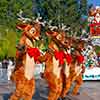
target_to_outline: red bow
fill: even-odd
[[[38,48],[29,48],[27,49],[27,53],[28,53],[30,57],[34,57],[34,60],[37,61],[38,61],[38,57],[40,56],[40,52]]]
[[[62,51],[55,51],[55,53],[54,54],[56,59],[58,59],[60,64],[64,64],[64,52]]]
[[[65,57],[68,64],[70,64],[72,61],[72,56],[71,55],[67,53],[66,55],[65,53]]]
[[[77,56],[77,59],[80,64],[83,63],[84,59],[84,56],[80,55],[81,56]]]

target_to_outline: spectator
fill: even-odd
[[[2,68],[2,62],[0,62],[0,68]]]
[[[2,62],[2,67],[6,69],[7,69],[8,65],[8,60],[5,56],[5,58]]]
[[[8,61],[9,63],[7,69],[7,75],[9,81],[10,79],[10,75],[11,77],[12,71],[13,71],[15,66],[14,65],[12,60],[10,58]]]

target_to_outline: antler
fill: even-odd
[[[40,13],[38,13],[38,17],[35,19],[35,23],[36,22],[40,24],[43,26],[45,26],[46,22],[47,21],[40,21],[42,20],[42,16],[41,18]]]
[[[50,25],[52,24],[52,20],[49,20],[48,25],[49,29],[52,31],[56,29],[58,29],[58,27],[56,26]]]
[[[16,15],[19,17],[18,20],[24,22],[22,23],[32,22],[32,21],[40,24],[44,26],[45,26],[46,22],[47,21],[42,21],[41,22],[42,18],[38,12],[38,16],[35,20],[35,17],[30,18],[26,18],[22,16],[23,12],[21,9],[20,12]]]
[[[58,27],[56,26],[51,26],[51,31],[56,30],[54,29],[58,29]]]
[[[16,15],[19,17],[18,20],[24,22],[22,23],[30,22],[33,20],[29,18],[25,18],[22,16],[23,12],[21,9],[20,12]]]
[[[61,29],[65,31],[69,31],[70,29],[70,27],[67,27],[66,24],[65,26],[63,22],[61,25]]]

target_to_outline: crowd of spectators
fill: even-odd
[[[0,62],[0,68],[7,69],[9,64],[13,63],[11,64],[14,65],[15,65],[15,61],[13,57],[6,58],[6,57],[1,61]]]

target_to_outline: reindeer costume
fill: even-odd
[[[76,76],[73,77],[72,81],[75,81],[76,83],[74,88],[72,92],[73,95],[77,95],[80,87],[82,85],[83,81],[82,76],[85,71],[84,60],[84,56],[82,54],[82,50],[84,47],[84,41],[79,40],[77,44],[76,49],[74,52],[75,52],[75,58],[73,62],[75,61],[75,69]],[[73,58],[74,58],[74,57],[73,56]],[[75,59],[76,59],[77,60],[75,60]],[[73,66],[73,65],[72,64],[72,66]]]
[[[72,95],[77,95],[78,93],[78,91],[83,82],[82,77],[83,74],[85,70],[85,68],[83,64],[84,62],[84,58],[81,53],[82,48],[83,50],[83,45],[84,43],[80,41],[77,42],[76,41],[74,45],[76,45],[74,52],[72,54],[72,62],[70,64],[70,73],[68,79],[66,83],[66,87],[65,91],[63,91],[62,97],[64,98],[68,92],[71,86],[74,81],[76,82],[75,86],[72,92]]]
[[[63,35],[58,33],[57,31],[50,31],[46,32],[46,33],[49,38],[51,38],[51,40],[48,46],[48,49],[44,56],[42,56],[39,58],[41,62],[45,62],[45,70],[43,76],[46,80],[49,86],[50,91],[49,89],[49,91],[48,100],[58,100],[59,96],[60,97],[62,90],[63,86],[63,82],[61,81],[63,81],[61,76],[61,72],[64,62],[64,54],[63,50],[60,50],[61,46],[61,41],[63,41]]]
[[[72,60],[71,50],[72,42],[72,38],[71,37],[67,37],[65,41],[66,46],[65,55],[65,63],[64,67],[63,80],[63,88],[61,96],[62,99],[64,99],[69,90],[71,82],[70,77],[71,72],[70,74]]]
[[[35,64],[38,60],[39,55],[40,57],[40,52],[38,48],[34,47],[34,42],[35,44],[36,40],[38,40],[40,35],[41,25],[37,22],[36,21],[33,25],[29,24],[21,24],[17,25],[17,28],[23,30],[24,30],[24,31],[20,39],[19,44],[17,47],[16,56],[16,66],[14,71],[11,77],[11,78],[16,84],[16,88],[15,92],[11,95],[10,100],[18,100],[22,98],[25,100],[32,100],[32,96],[34,95],[35,91],[35,81],[33,73],[34,75],[34,68]]]

